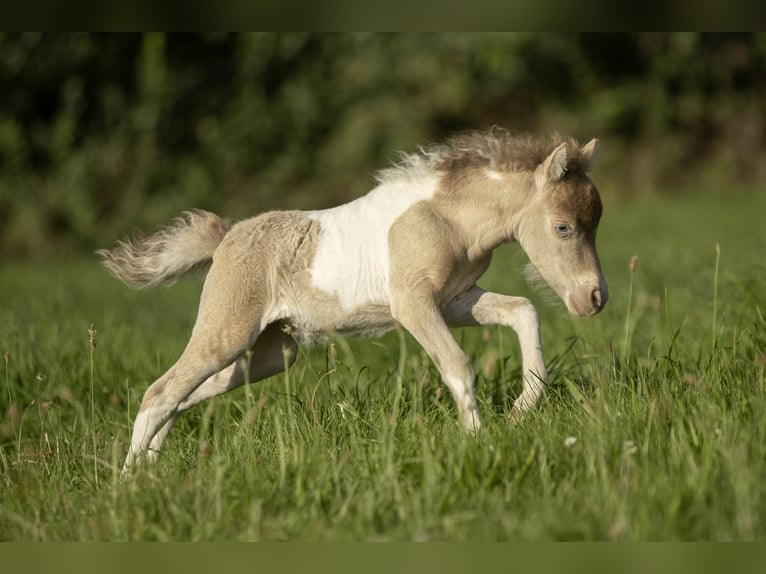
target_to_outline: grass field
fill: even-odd
[[[298,363],[287,373],[202,405],[183,417],[168,440],[156,467],[144,467],[127,483],[117,481],[132,421],[144,390],[180,353],[194,318],[201,279],[193,278],[166,289],[134,293],[106,275],[93,257],[44,264],[14,263],[0,266],[0,428],[0,540],[762,540],[766,531],[766,232],[763,225],[766,195],[733,193],[631,202],[607,200],[598,245],[612,297],[603,314],[589,320],[571,320],[560,304],[546,303],[519,278],[524,259],[510,246],[499,251],[482,286],[528,296],[539,303],[551,383],[538,409],[517,426],[508,426],[507,413],[520,387],[520,359],[513,331],[499,328],[455,332],[474,362],[484,430],[473,438],[457,428],[455,409],[432,364],[407,334],[394,332],[378,340],[356,341],[333,338],[325,345],[302,350]],[[95,347],[88,333],[93,323]]]

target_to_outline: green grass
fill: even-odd
[[[125,484],[117,479],[142,391],[179,355],[194,319],[201,280],[192,278],[168,289],[132,293],[102,272],[94,258],[45,264],[17,263],[0,267],[0,353],[9,353],[0,370],[0,540],[763,540],[766,511],[766,280],[763,194],[728,194],[624,203],[608,200],[598,244],[612,297],[604,313],[592,319],[574,321],[559,304],[546,304],[518,278],[523,259],[511,246],[500,250],[482,286],[531,296],[539,305],[551,381],[540,407],[515,428],[506,422],[510,404],[520,389],[520,359],[513,331],[499,328],[456,331],[456,336],[474,361],[484,430],[473,438],[457,428],[455,409],[432,364],[408,335],[395,332],[375,341],[337,340],[303,351],[292,371],[202,405],[184,416],[172,432],[157,466],[143,468]],[[634,274],[628,267],[633,255],[639,256]],[[88,333],[94,324],[95,348]]]

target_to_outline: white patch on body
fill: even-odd
[[[310,269],[312,285],[318,289],[337,298],[343,310],[349,312],[369,304],[389,305],[389,256],[388,233],[392,225],[401,214],[414,204],[432,198],[437,187],[438,179],[432,176],[423,178],[396,180],[383,183],[366,195],[346,204],[325,210],[308,212],[308,216],[320,223],[322,232],[319,238],[315,255]]]

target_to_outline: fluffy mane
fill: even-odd
[[[561,143],[566,142],[568,147],[568,157],[567,170],[584,171],[586,160],[581,157],[579,144],[574,138],[565,138],[557,134],[549,138],[538,138],[528,135],[514,135],[502,128],[495,127],[485,132],[471,131],[453,136],[442,143],[421,147],[418,153],[409,154],[401,153],[400,161],[391,167],[380,171],[375,176],[379,184],[398,179],[440,174],[473,168],[482,168],[500,171],[533,171]]]

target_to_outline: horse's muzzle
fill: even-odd
[[[608,292],[607,287],[595,286],[590,288],[581,290],[577,293],[570,294],[566,301],[568,309],[572,315],[583,317],[595,315],[603,309],[608,299]]]
[[[608,290],[597,287],[591,291],[590,300],[592,309],[591,314],[595,314],[599,313],[603,309],[606,304],[608,300]]]

